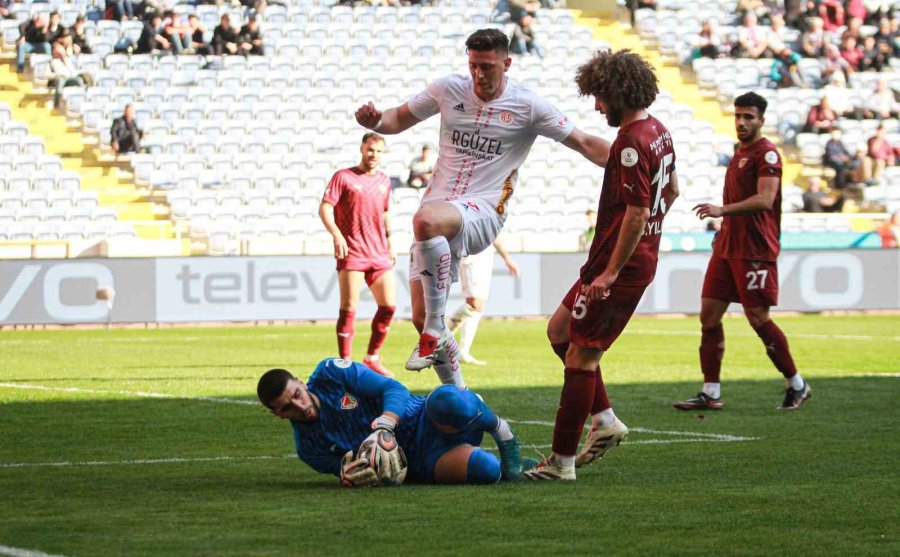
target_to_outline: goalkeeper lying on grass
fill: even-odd
[[[474,392],[447,385],[437,388],[426,397],[411,395],[404,385],[373,372],[362,364],[342,359],[326,359],[319,363],[305,385],[286,370],[272,369],[260,378],[257,389],[259,400],[279,418],[290,420],[293,427],[296,450],[300,459],[318,472],[339,475],[344,486],[363,486],[402,483],[405,476],[414,481],[459,484],[493,484],[501,479],[518,480],[523,472],[519,443],[506,421],[499,418]],[[484,431],[490,433],[499,447],[500,459],[480,448]]]

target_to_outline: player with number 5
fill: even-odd
[[[750,91],[734,99],[735,130],[740,144],[726,172],[722,206],[701,203],[693,208],[700,219],[722,217],[721,229],[714,239],[712,256],[707,269],[701,295],[701,330],[700,361],[704,379],[702,390],[696,397],[674,403],[675,408],[686,410],[718,410],[723,408],[720,385],[720,370],[725,346],[722,318],[730,302],[741,302],[750,324],[762,341],[770,359],[787,381],[785,398],[779,409],[794,410],[810,397],[810,388],[797,371],[784,333],[770,318],[770,307],[777,305],[778,291],[777,259],[780,249],[781,186],[782,166],[781,157],[775,145],[761,134],[767,102],[762,96]]]
[[[596,110],[604,114],[609,125],[620,129],[610,149],[599,204],[596,232],[580,276],[549,321],[548,334],[555,351],[565,364],[564,384],[555,423],[551,456],[525,473],[526,478],[534,480],[575,480],[575,468],[600,459],[610,449],[625,440],[628,430],[613,412],[600,371],[600,360],[626,326],[656,271],[663,218],[678,194],[678,180],[675,170],[675,156],[671,135],[662,123],[646,111],[658,94],[657,79],[651,66],[637,54],[625,50],[616,52],[599,52],[578,70],[576,80],[581,95],[594,97]],[[577,446],[589,413],[593,424],[579,453]]]

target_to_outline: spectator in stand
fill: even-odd
[[[869,35],[864,38],[862,51],[863,55],[861,62],[861,71],[874,71],[879,72],[888,65],[888,55],[881,49],[877,46],[875,35]]]
[[[111,19],[119,21],[131,19],[135,19],[135,8],[133,0],[106,0],[106,8],[104,16],[105,19]]]
[[[134,53],[141,54],[158,53],[162,51],[169,51],[172,46],[168,39],[164,36],[162,23],[162,19],[159,13],[154,13],[149,20],[144,23],[144,27],[138,41],[137,47]]]
[[[85,16],[78,15],[73,25],[69,30],[71,35],[72,43],[72,47],[75,54],[91,54],[92,51],[87,39],[87,35],[85,29]]]
[[[807,85],[802,75],[799,71],[798,65],[801,58],[799,54],[795,53],[788,47],[784,47],[778,52],[773,61],[770,72],[770,78],[772,82],[777,88],[792,87],[804,87]]]
[[[10,8],[16,3],[15,0],[0,0],[0,18],[5,19],[15,19],[11,14]]]
[[[835,129],[838,117],[831,107],[828,98],[823,96],[818,105],[812,107],[809,112],[806,123],[803,129],[804,133],[829,133]]]
[[[65,26],[61,22],[61,15],[55,11],[50,14],[47,30],[47,40],[52,46],[56,41],[66,30]]]
[[[534,54],[543,60],[544,54],[544,50],[537,42],[535,37],[534,22],[534,17],[530,15],[526,14],[521,19],[519,24],[515,26],[513,33],[510,40],[510,52],[517,54]]]
[[[835,212],[840,212],[844,201],[843,193],[838,193],[838,197],[834,197],[823,191],[822,190],[822,181],[818,176],[814,176],[809,179],[807,191],[802,194],[803,204],[803,212],[812,213]]]
[[[781,12],[775,11],[771,15],[771,19],[769,28],[767,32],[767,40],[769,52],[774,55],[776,55],[788,47],[788,30],[785,24],[784,16]]]
[[[259,28],[259,24],[255,16],[251,16],[246,24],[241,28],[239,38],[241,51],[245,55],[259,55],[261,56],[265,54],[261,32]]]
[[[50,66],[51,75],[48,81],[49,86],[55,88],[54,101],[54,108],[59,107],[63,88],[69,86],[84,86],[85,82],[78,73],[77,69],[71,58],[74,53],[71,35],[68,30],[64,29],[63,34],[59,36],[53,45]]]
[[[825,48],[825,56],[822,62],[822,71],[821,76],[824,83],[841,87],[846,87],[849,74],[854,73],[850,65],[841,55],[840,50],[836,45],[828,44]]]
[[[868,118],[875,118],[883,120],[896,117],[900,114],[900,105],[896,100],[895,95],[884,79],[880,79],[877,83],[875,92],[865,100],[863,114]]]
[[[889,15],[893,4],[893,0],[863,0],[868,12],[864,22],[867,24],[877,24],[881,18]]]
[[[190,14],[188,17],[188,23],[190,30],[190,47],[195,54],[207,56],[214,53],[212,45],[206,42],[204,37],[206,30],[202,23],[196,15]]]
[[[801,52],[804,57],[813,58],[818,58],[824,55],[824,49],[825,35],[821,18],[813,17],[808,19],[809,25],[809,29],[801,35]]]
[[[886,131],[883,124],[879,124],[875,135],[868,140],[866,157],[863,160],[863,177],[869,185],[874,184],[886,167],[895,165],[896,161],[894,150],[886,136]]]
[[[831,137],[825,146],[825,152],[823,156],[823,165],[834,170],[836,174],[834,182],[834,188],[840,190],[845,188],[855,172],[861,166],[861,162],[857,155],[851,153],[841,140],[841,132],[836,129],[831,132]]]
[[[634,27],[636,23],[636,11],[640,9],[649,9],[656,10],[656,0],[625,0],[625,4],[630,14],[630,22],[632,27]]]
[[[184,53],[189,54],[193,52],[187,52],[190,48],[190,36],[191,30],[189,26],[181,22],[180,15],[172,10],[167,10],[163,15],[163,32],[167,40],[171,43],[174,54],[180,54]]]
[[[857,19],[862,23],[867,18],[867,10],[864,0],[847,0],[845,3],[848,20]]]
[[[122,116],[114,120],[111,129],[111,145],[112,149],[117,155],[141,151],[140,142],[145,133],[137,126],[135,119],[135,110],[133,104],[128,104],[124,109]]]
[[[752,12],[748,12],[744,18],[744,25],[739,28],[738,33],[738,38],[737,51],[732,53],[736,56],[757,59],[764,55],[768,47],[766,30],[758,25],[758,21],[756,15]]]
[[[408,186],[414,188],[421,188],[426,186],[434,169],[435,160],[433,156],[431,145],[424,144],[421,149],[421,154],[411,160],[409,167],[410,172],[407,182]]]
[[[241,54],[239,46],[239,37],[238,33],[231,25],[228,13],[221,15],[220,24],[214,30],[212,41],[213,48],[216,55],[232,55]]]
[[[47,36],[48,23],[42,14],[37,14],[32,20],[19,25],[20,36],[17,42],[17,56],[16,65],[18,73],[24,72],[25,59],[27,55],[32,53],[51,54],[51,46]]]
[[[849,35],[853,36],[857,41],[858,44],[861,44],[862,40],[862,30],[863,20],[857,17],[853,17],[848,20],[847,29],[842,33],[842,37]]]
[[[884,17],[879,20],[878,26],[878,30],[875,35],[876,43],[881,51],[889,58],[900,54],[898,50],[897,37],[896,33],[892,29],[892,24],[890,19]]]
[[[845,25],[846,19],[846,13],[842,0],[819,0],[819,17],[823,20],[824,30],[828,32],[836,31],[841,27]]]
[[[705,19],[702,22],[700,31],[697,36],[694,54],[694,58],[706,57],[709,58],[719,58],[725,56],[722,47],[722,40],[716,28],[715,20]]]
[[[840,54],[843,59],[847,61],[850,69],[854,71],[859,71],[861,68],[861,63],[863,56],[863,50],[858,46],[856,37],[846,33],[842,38]]]
[[[808,5],[806,0],[784,0],[785,20],[788,27],[801,30],[805,30],[806,23],[806,19],[808,16]]]

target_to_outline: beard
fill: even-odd
[[[624,115],[624,111],[618,107],[609,106],[605,114],[608,125],[612,127],[619,127],[621,124]]]

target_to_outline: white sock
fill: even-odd
[[[702,392],[711,398],[716,399],[721,398],[721,390],[720,383],[706,383],[706,381],[703,385]]]
[[[801,376],[799,372],[794,375],[794,376],[790,378],[786,378],[787,386],[796,390],[801,390],[805,383]]]
[[[460,388],[465,389],[466,385],[463,379],[458,359],[458,347],[454,338],[452,336],[450,342],[446,349],[442,350],[437,353],[437,359],[433,365],[434,369],[442,384],[453,384]]]
[[[468,319],[463,320],[459,328],[459,344],[460,352],[464,354],[471,354],[471,348],[483,313],[474,310],[470,310],[470,315]]]
[[[508,441],[514,437],[513,433],[507,421],[503,419],[498,417],[498,426],[496,430],[491,433],[492,436],[496,442],[504,441]]]
[[[611,426],[616,421],[616,416],[611,407],[591,416],[592,424],[594,428],[600,429]]]
[[[371,361],[378,361],[380,358],[380,356],[376,354],[367,354],[367,355],[365,359]]]
[[[444,328],[444,317],[447,297],[451,284],[450,274],[451,258],[449,243],[444,236],[438,237],[415,243],[414,249],[418,255],[417,259],[424,296],[424,302],[426,314],[423,332],[439,338]]]
[[[552,458],[560,467],[565,468],[573,469],[575,465],[575,455],[569,456],[560,455],[554,452],[552,454]]]
[[[451,319],[451,332],[455,332],[461,325],[464,321],[471,317],[472,308],[466,303],[465,303],[457,309],[453,315]]]

